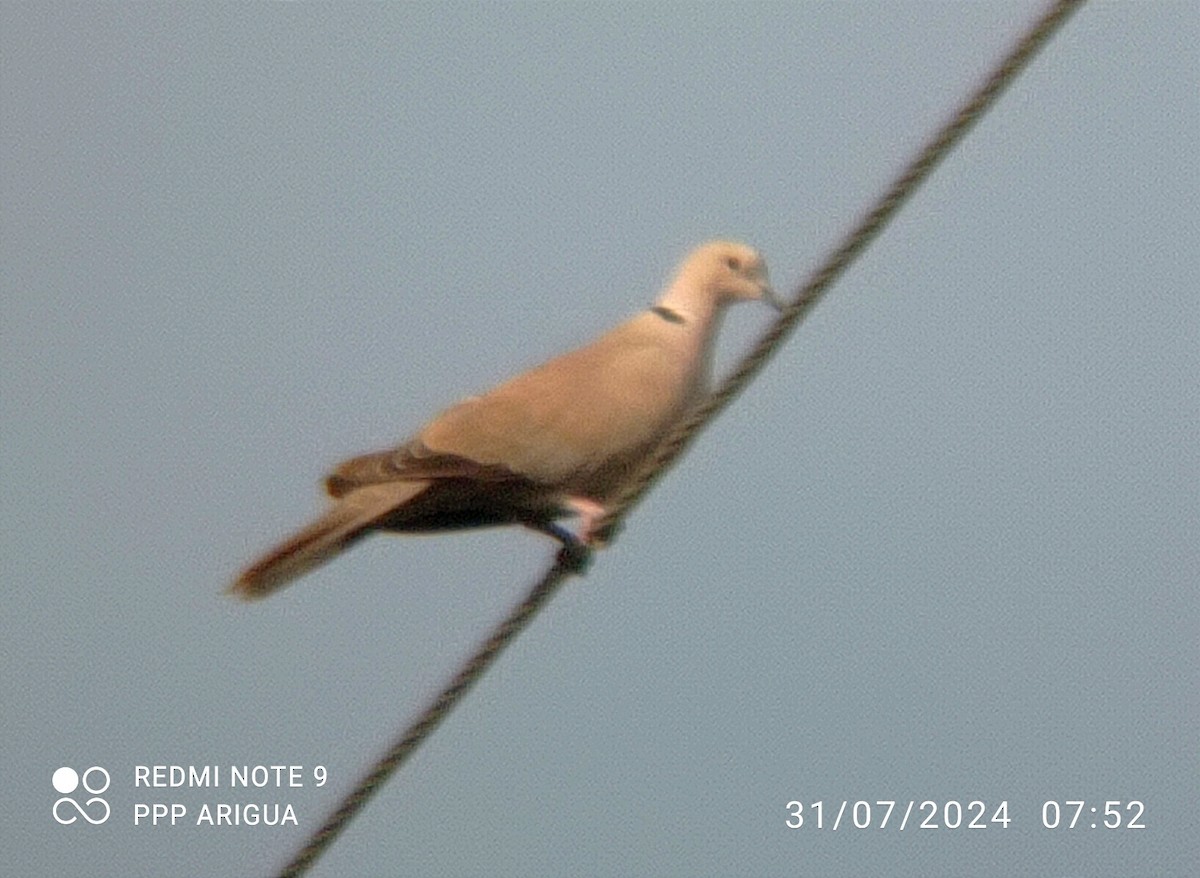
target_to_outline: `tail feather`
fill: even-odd
[[[367,534],[380,519],[392,513],[426,488],[429,482],[393,482],[359,488],[342,497],[319,519],[299,531],[246,568],[229,588],[230,593],[247,600],[255,600],[266,596],[335,557]]]

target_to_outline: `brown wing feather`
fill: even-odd
[[[413,439],[396,449],[359,456],[341,463],[326,480],[326,490],[335,498],[361,486],[392,481],[462,479],[499,483],[517,481],[587,492],[597,489],[595,474],[643,453],[652,446],[691,401],[697,377],[680,373],[689,363],[657,330],[656,318],[636,317],[591,344],[561,356],[505,382],[485,394],[464,400],[437,415]]]
[[[325,479],[325,488],[330,497],[339,498],[356,489],[368,485],[400,481],[431,481],[460,478],[491,482],[501,482],[522,479],[519,475],[499,466],[486,466],[459,456],[442,454],[433,455],[419,450],[419,443],[414,442],[408,446],[359,456],[340,463]]]
[[[497,466],[542,484],[567,483],[655,442],[689,403],[694,383],[681,373],[690,366],[642,317],[628,322],[589,346],[558,357],[495,388],[483,396],[468,399],[438,416],[419,433],[418,440],[429,452],[464,458],[488,466]]]

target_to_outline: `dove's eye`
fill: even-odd
[[[734,271],[741,271],[741,261],[736,257],[731,256],[726,259],[727,267]]]

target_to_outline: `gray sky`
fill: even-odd
[[[265,875],[282,863],[544,568],[553,546],[519,530],[372,541],[263,604],[240,606],[220,593],[238,567],[319,508],[318,479],[337,459],[398,441],[442,406],[591,336],[647,304],[685,251],[712,236],[747,239],[766,254],[778,287],[791,290],[1033,15],[1033,5],[96,5],[0,4],[0,372],[4,609],[0,619],[0,811],[7,875]],[[314,875],[1190,875],[1198,858],[1195,829],[1200,545],[1200,173],[1200,18],[1193,4],[1095,4],[1082,10],[845,278],[755,384],[648,499],[586,578],[570,584],[318,865]],[[1009,828],[877,829],[786,828],[789,800],[842,801],[1008,801]],[[303,764],[309,783],[299,789],[135,788],[135,765]],[[107,824],[60,826],[53,818],[55,768],[109,769]],[[1144,801],[1144,830],[1043,829],[1043,802]],[[204,803],[292,803],[299,826],[196,826]],[[733,313],[722,338],[725,364],[769,321],[765,308]],[[134,826],[135,803],[183,803],[179,826]]]

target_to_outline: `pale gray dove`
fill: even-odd
[[[707,391],[715,336],[724,307],[739,300],[764,300],[779,308],[763,259],[753,248],[737,243],[719,241],[702,245],[686,258],[656,304],[588,344],[443,411],[400,447],[354,458],[340,464],[324,482],[333,502],[324,515],[245,569],[229,590],[246,599],[263,597],[339,554],[372,531],[421,532],[518,523],[569,540],[554,520],[572,513],[580,517],[578,540],[590,545],[600,544],[603,535],[593,532],[606,504],[673,426]]]

